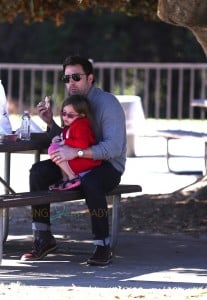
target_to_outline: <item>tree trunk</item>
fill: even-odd
[[[186,0],[158,0],[158,5],[157,14],[159,18],[163,21],[174,25],[186,27],[186,28],[190,29],[200,44],[204,51],[207,57],[207,1],[203,0],[190,0],[192,1]]]

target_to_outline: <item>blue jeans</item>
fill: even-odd
[[[102,240],[110,235],[109,234],[108,213],[107,202],[105,194],[111,190],[119,184],[121,179],[121,173],[116,170],[109,162],[104,162],[99,166],[94,168],[81,178],[81,188],[85,197],[91,219],[92,229],[93,236],[95,240]],[[47,190],[48,186],[56,182],[62,178],[62,174],[59,167],[50,160],[46,160],[35,163],[32,167],[30,171],[30,190],[33,191]],[[43,204],[45,205],[32,206],[32,212],[33,222],[41,223],[45,224],[50,225],[50,204]]]

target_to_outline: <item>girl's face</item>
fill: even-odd
[[[69,105],[64,106],[62,113],[62,118],[64,125],[65,126],[69,126],[78,118],[82,117],[82,115],[77,113],[74,109],[72,105],[69,104]]]

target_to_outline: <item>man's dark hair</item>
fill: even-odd
[[[92,63],[86,58],[82,57],[77,55],[78,56],[70,56],[65,59],[63,63],[63,74],[65,71],[66,66],[71,65],[81,65],[86,75],[94,74]]]

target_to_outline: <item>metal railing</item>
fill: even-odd
[[[146,117],[154,118],[175,119],[182,119],[186,118],[195,119],[205,119],[205,111],[190,105],[193,99],[207,99],[207,64],[199,63],[120,63],[112,62],[104,63],[98,62],[94,64],[96,81],[97,85],[106,90],[115,94],[138,95],[141,97]],[[62,100],[67,95],[64,86],[60,79],[62,74],[62,65],[32,64],[20,64],[0,63],[0,76],[6,92],[8,100],[16,106],[18,113],[22,113],[23,109],[28,108],[31,112],[35,113],[35,107],[38,102],[47,95],[52,95],[54,102],[54,112],[58,113]]]

